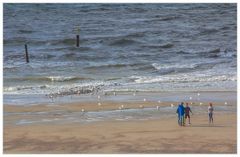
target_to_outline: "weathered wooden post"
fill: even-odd
[[[76,46],[79,47],[79,35],[76,35]]]
[[[25,53],[26,63],[29,63],[29,59],[28,52],[27,44],[25,44]]]
[[[80,28],[81,27],[77,26],[76,31],[77,31],[76,40],[76,46],[79,47],[80,39],[80,34],[79,36],[80,32]]]

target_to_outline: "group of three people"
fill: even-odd
[[[188,117],[188,125],[190,125],[191,124],[190,119],[190,111],[192,114],[193,115],[192,111],[188,104],[189,103],[186,103],[186,107],[184,107],[184,103],[182,101],[178,106],[176,113],[178,114],[178,122],[179,126],[185,126],[185,121]],[[209,123],[213,123],[213,108],[212,103],[209,103],[208,112],[209,119]]]

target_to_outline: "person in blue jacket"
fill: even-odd
[[[185,107],[182,105],[185,103],[181,102],[181,104],[179,104],[176,112],[178,115],[178,123],[180,126],[184,126],[184,119]]]

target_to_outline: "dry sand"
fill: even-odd
[[[236,114],[231,114],[216,112],[214,116],[214,125],[209,125],[206,114],[192,116],[192,126],[181,127],[177,125],[177,118],[165,118],[153,120],[137,121],[115,121],[111,120],[102,122],[80,123],[58,124],[42,124],[20,125],[4,125],[4,135],[3,137],[4,153],[65,153],[69,154],[74,153],[156,153],[237,153],[237,118]],[[41,111],[48,110],[52,107],[40,106],[23,107],[11,106],[4,106],[4,112],[12,112]],[[52,106],[53,111],[54,110],[59,107],[72,111],[80,110],[84,106],[75,104],[70,105]],[[114,109],[120,104],[105,103],[105,109]],[[84,107],[88,110],[99,110],[95,103],[94,107]],[[4,119],[16,119],[16,116],[5,116]],[[131,107],[139,107],[139,103],[133,103]],[[155,105],[150,103],[149,102],[148,106]],[[169,103],[163,104],[161,105],[169,105]]]

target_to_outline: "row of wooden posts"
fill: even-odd
[[[27,44],[25,44],[25,53],[26,63],[29,63],[29,59],[28,48]],[[78,33],[76,36],[76,46],[79,47],[80,43],[79,45],[80,41],[80,38]]]

